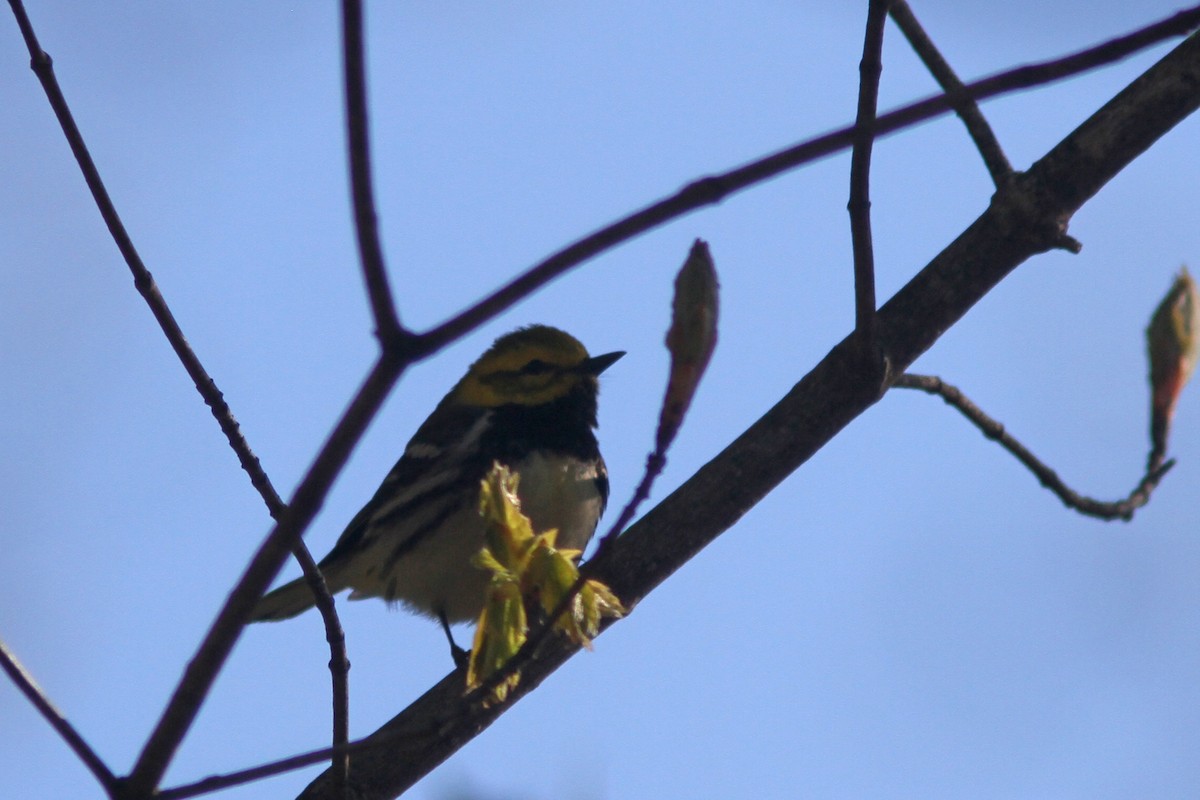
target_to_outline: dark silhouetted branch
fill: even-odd
[[[890,15],[919,57],[946,94],[975,144],[994,183],[997,187],[1012,174],[1013,170],[993,131],[982,114],[975,100],[965,93],[963,84],[923,29],[905,0],[895,0],[890,9]]]
[[[864,347],[873,348],[875,341],[876,296],[870,209],[870,167],[874,140],[879,84],[882,68],[881,56],[886,19],[890,0],[869,0],[868,11],[862,56],[859,68],[860,74],[857,112],[850,167],[849,211],[853,258],[856,330]]]
[[[383,348],[392,347],[398,338],[410,336],[399,321],[388,279],[378,231],[371,165],[368,106],[365,64],[365,34],[361,0],[342,0],[342,31],[346,112],[352,200],[360,260],[376,326],[376,333]]]
[[[1135,488],[1127,497],[1117,501],[1101,501],[1081,495],[1067,486],[1053,469],[1040,460],[1027,448],[1007,431],[1003,425],[985,413],[956,387],[935,376],[906,374],[899,377],[893,385],[897,388],[915,389],[940,397],[948,404],[957,410],[973,424],[989,439],[995,441],[1014,456],[1034,474],[1042,485],[1055,494],[1068,507],[1085,515],[1105,520],[1131,520],[1136,510],[1147,503],[1153,490],[1164,476],[1174,466],[1174,461],[1169,461],[1154,468],[1143,476]]]
[[[694,210],[719,203],[730,195],[852,146],[856,128],[848,126],[787,148],[722,174],[713,175],[688,184],[676,194],[641,209],[577,241],[543,260],[487,297],[419,337],[412,346],[422,354],[430,354],[512,306],[542,286],[589,259]],[[966,85],[955,101],[942,93],[879,116],[874,127],[877,138],[951,111],[955,102],[965,99],[980,100],[1061,80],[1121,59],[1164,40],[1188,34],[1200,23],[1200,7],[1193,7],[1157,23],[1065,57],[1008,70]],[[1055,247],[1075,249],[1071,241],[1060,241]]]
[[[216,420],[255,488],[263,499],[272,517],[278,519],[284,510],[284,505],[247,441],[223,396],[191,347],[135,247],[108,193],[54,74],[52,59],[41,47],[20,0],[9,0],[31,57],[31,66],[42,85],[95,202],[134,279],[135,286],[146,302],[171,346]],[[317,600],[331,650],[330,664],[335,699],[334,727],[345,729],[348,704],[346,673],[348,669],[342,629],[322,575],[303,541],[298,539],[290,545]]]
[[[108,793],[112,796],[118,784],[117,778],[81,735],[52,703],[4,643],[0,640],[0,666],[23,694],[91,772]],[[13,763],[10,768],[18,768]]]

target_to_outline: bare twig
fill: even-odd
[[[293,771],[318,763],[376,749],[387,745],[401,738],[411,741],[418,738],[435,739],[443,722],[439,721],[422,730],[392,730],[373,733],[366,737],[331,747],[322,748],[228,773],[210,776],[195,782],[159,790],[154,796],[154,800],[177,800],[207,794]],[[461,688],[461,680],[453,672],[448,680],[452,678]]]
[[[118,783],[117,778],[81,735],[51,702],[3,641],[0,641],[0,665],[14,683],[90,771],[109,794],[113,795]]]
[[[153,277],[142,261],[109,195],[54,75],[51,57],[41,48],[21,0],[9,0],[31,57],[31,67],[42,85],[105,224],[133,275],[135,286],[145,300],[171,346],[217,421],[256,490],[267,500],[268,506],[281,505],[257,458],[245,442],[237,422],[222,395],[195,355],[160,292]]]
[[[179,800],[211,793],[293,771],[325,761],[339,762],[347,759],[352,753],[372,749],[387,741],[388,737],[369,737],[364,739],[307,752],[233,772],[211,776],[195,782],[161,790],[154,794],[155,800]]]
[[[171,346],[216,420],[252,484],[263,499],[273,519],[278,520],[285,510],[285,506],[249,445],[222,394],[189,344],[152,276],[139,255],[108,193],[54,74],[51,57],[41,48],[21,0],[9,0],[31,56],[31,66],[42,85],[99,210],[134,278],[135,286],[146,302]],[[347,677],[348,663],[345,652],[344,634],[322,575],[303,541],[297,539],[291,546],[316,599],[316,604],[322,617],[331,651],[330,667],[333,685],[335,744],[340,730],[342,743],[346,739],[348,699]]]
[[[853,142],[857,127],[848,126],[798,144],[732,170],[694,181],[673,195],[641,209],[574,242],[540,262],[487,297],[421,336],[416,346],[423,354],[439,348],[497,315],[542,286],[580,264],[624,242],[697,209],[719,203],[728,196],[796,168],[848,148]],[[1169,38],[1185,35],[1200,23],[1200,6],[1195,6],[1159,22],[1065,57],[1007,70],[966,85],[954,101],[944,93],[922,100],[877,117],[874,131],[877,138],[952,110],[956,102],[967,99],[978,101],[1026,88],[1048,84],[1116,61]]]
[[[331,675],[332,743],[335,748],[346,744],[349,737],[349,676],[350,663],[346,652],[345,635],[335,608],[334,601],[322,574],[303,540],[298,540],[293,546],[293,553],[302,568],[305,577],[314,594],[315,604],[322,618],[327,642],[330,648],[330,660],[328,665]],[[339,781],[344,781],[349,769],[348,754],[344,754],[334,760],[332,765],[339,777]]]
[[[862,344],[873,351],[875,342],[876,301],[869,186],[870,165],[874,138],[879,84],[882,68],[881,56],[885,24],[890,0],[870,0],[860,70],[859,92],[850,170],[849,210],[853,255],[856,331]]]
[[[391,347],[398,337],[411,335],[400,325],[390,287],[378,232],[370,155],[368,107],[365,69],[363,12],[361,0],[342,0],[342,24],[349,162],[356,231],[362,269],[375,320],[376,334],[383,348]]]
[[[1152,469],[1145,474],[1131,493],[1124,499],[1108,502],[1096,500],[1082,495],[1069,488],[1053,470],[1038,458],[1007,431],[1003,425],[985,413],[956,387],[935,376],[903,374],[893,383],[896,388],[916,389],[939,397],[957,410],[981,431],[987,438],[995,441],[1013,455],[1035,475],[1042,485],[1054,493],[1068,507],[1082,514],[1109,521],[1117,519],[1129,521],[1136,510],[1147,503],[1153,490],[1175,462],[1171,460]]]
[[[280,569],[293,543],[298,540],[319,510],[331,485],[408,362],[392,353],[383,353],[375,364],[353,400],[324,444],[292,498],[284,515],[264,541],[229,596],[186,669],[154,731],[144,747],[129,779],[134,796],[145,795],[158,785],[166,768],[190,726],[258,600]]]
[[[921,26],[905,0],[894,0],[889,13],[916,53],[946,94],[975,144],[996,187],[1012,175],[1013,170],[994,133],[979,109],[977,103],[964,93],[964,87],[961,81]]]
[[[180,800],[212,793],[293,771],[334,758],[340,762],[348,755],[343,748],[324,748],[320,750],[301,754],[265,764],[225,774],[211,776],[195,782],[157,791],[154,796],[155,800]]]

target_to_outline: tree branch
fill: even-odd
[[[732,170],[694,181],[673,195],[641,209],[573,243],[543,260],[487,297],[419,337],[413,347],[423,354],[429,354],[506,310],[525,297],[576,266],[620,244],[692,211],[721,202],[728,196],[796,168],[843,150],[853,144],[856,126],[847,126],[798,144]],[[1200,5],[1128,34],[1061,58],[1007,70],[966,85],[955,100],[941,93],[877,117],[874,131],[876,138],[948,112],[964,98],[977,101],[1024,89],[1047,84],[1111,63],[1166,39],[1187,34],[1200,23]],[[1056,246],[1071,249],[1071,243],[1060,241]]]
[[[997,187],[1012,174],[1013,169],[990,126],[982,114],[977,104],[970,96],[965,94],[963,84],[919,23],[905,0],[895,0],[890,10],[890,15],[919,57],[946,94],[975,144],[994,183]]]
[[[290,549],[307,528],[319,510],[330,487],[370,422],[409,362],[393,353],[383,353],[375,364],[350,405],[324,444],[295,493],[285,513],[264,541],[234,588],[187,667],[154,731],[144,747],[129,779],[131,797],[145,797],[157,786],[241,632],[255,605],[280,569]]]
[[[849,210],[853,258],[856,331],[866,352],[873,350],[875,343],[876,295],[870,210],[869,175],[874,137],[879,85],[882,68],[881,56],[885,26],[890,0],[870,0],[860,70],[859,92],[850,170]]]
[[[362,0],[342,0],[343,52],[349,163],[356,232],[361,264],[376,326],[376,334],[382,347],[388,348],[400,337],[411,335],[400,325],[389,283],[378,233],[370,154],[368,107],[365,68],[365,45]]]
[[[52,59],[41,47],[21,0],[9,0],[31,57],[31,66],[42,85],[95,202],[134,279],[135,286],[147,304],[170,345],[216,420],[252,484],[263,499],[272,518],[278,520],[285,510],[285,506],[249,445],[222,394],[191,347],[152,276],[142,260],[110,197],[54,74]],[[344,635],[326,584],[305,544],[298,538],[291,547],[313,592],[324,623],[331,652],[330,667],[333,683],[335,743],[346,739],[348,698],[347,680],[348,662],[345,652]]]
[[[1186,40],[1092,116],[1024,174],[1005,185],[994,196],[988,209],[879,310],[879,336],[897,373],[905,369],[1009,273],[1029,257],[1057,246],[1069,218],[1102,186],[1165,133],[1200,106],[1200,35]],[[853,334],[844,339],[770,411],[614,542],[605,559],[594,559],[584,568],[608,584],[630,608],[730,526],[848,424],[879,399],[878,386],[864,377]],[[507,701],[488,708],[464,707],[462,673],[453,672],[374,734],[388,742],[355,757],[349,789],[361,800],[396,797],[490,724],[514,702],[535,687],[576,651],[562,639],[548,641],[544,656],[527,665],[520,683]],[[309,800],[338,797],[327,774],[318,777],[300,796]]]
[[[299,754],[230,773],[210,776],[194,782],[160,790],[155,793],[154,800],[181,800],[207,794],[257,781],[333,759],[340,761],[345,755],[371,748],[359,741]]]
[[[1053,469],[1044,463],[1006,430],[1004,425],[989,416],[958,389],[935,376],[904,374],[895,381],[893,387],[919,390],[941,398],[957,410],[973,424],[989,439],[995,441],[1015,457],[1035,475],[1041,484],[1055,494],[1068,507],[1085,515],[1109,521],[1120,519],[1130,521],[1136,511],[1148,502],[1151,494],[1163,477],[1175,465],[1173,460],[1151,466],[1127,497],[1117,501],[1101,501],[1081,495],[1067,486]]]
[[[303,540],[299,538],[292,546],[293,555],[299,563],[308,584],[314,595],[315,605],[322,618],[326,639],[330,649],[330,660],[328,665],[331,675],[331,690],[332,744],[334,748],[345,745],[349,738],[349,673],[350,665],[346,648],[344,631],[336,611],[334,600],[319,568]],[[335,756],[331,766],[336,770],[340,780],[344,780],[349,767],[348,756]]]
[[[105,763],[80,734],[53,704],[3,641],[0,641],[0,666],[18,688],[90,771],[111,797],[116,790],[119,781]]]

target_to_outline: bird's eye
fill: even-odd
[[[527,375],[535,375],[547,373],[553,369],[553,366],[539,359],[533,359],[527,363],[521,368],[520,373]]]

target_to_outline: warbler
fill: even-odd
[[[378,597],[440,620],[457,662],[464,653],[454,642],[449,624],[477,618],[484,604],[490,574],[472,564],[472,558],[484,545],[484,524],[479,512],[480,482],[496,461],[518,473],[520,506],[537,531],[558,529],[557,547],[582,550],[591,538],[608,499],[608,476],[593,429],[597,427],[598,375],[625,354],[619,351],[592,357],[576,338],[556,328],[533,324],[500,337],[468,370],[417,431],[370,501],[354,516],[329,554],[318,563],[332,594],[350,588],[349,600]],[[315,605],[312,592],[302,577],[267,593],[256,606],[252,621],[280,620],[295,616]]]

